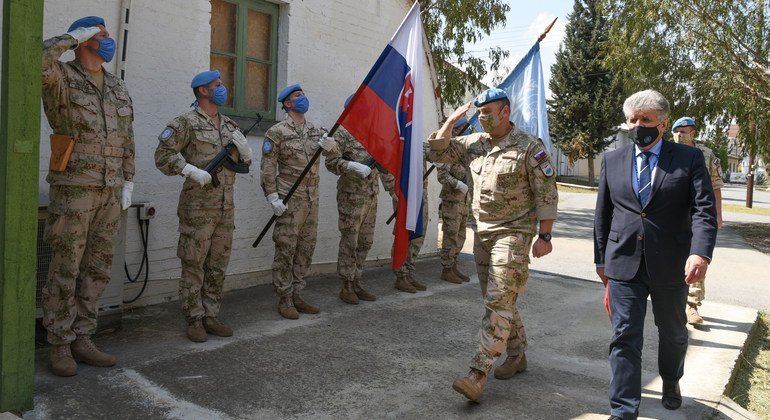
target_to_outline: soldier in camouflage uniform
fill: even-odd
[[[468,199],[467,169],[464,164],[446,164],[438,163],[437,168],[437,177],[442,186],[440,195],[441,201],[439,212],[442,222],[442,244],[440,253],[443,269],[441,279],[448,282],[458,284],[469,281],[469,277],[457,269],[457,257],[462,249],[466,238],[466,224],[468,216]],[[464,116],[452,127],[452,137],[470,134],[468,119]]]
[[[277,98],[288,115],[285,120],[276,124],[266,132],[262,149],[261,172],[261,185],[267,200],[277,217],[273,232],[275,251],[272,273],[274,290],[279,297],[278,312],[286,319],[298,319],[298,312],[316,314],[321,309],[304,301],[300,294],[305,286],[304,278],[311,263],[316,243],[318,221],[319,181],[320,162],[316,161],[286,204],[282,201],[320,146],[324,149],[324,153],[328,158],[337,146],[334,138],[326,136],[321,129],[304,118],[309,106],[309,102],[300,85],[296,84],[284,89]]]
[[[721,229],[723,222],[722,218],[721,189],[724,184],[722,177],[721,163],[711,149],[701,144],[695,142],[697,131],[694,118],[689,117],[682,117],[676,121],[672,127],[673,137],[676,142],[696,147],[702,151],[707,164],[707,168],[712,184],[716,200],[717,226]],[[703,323],[703,319],[698,312],[698,308],[702,303],[705,297],[705,278],[694,283],[689,286],[687,313],[688,323],[692,325],[698,325]]]
[[[450,116],[441,129],[430,137],[431,159],[446,163],[463,163],[469,167],[473,183],[473,195],[472,208],[475,219],[474,255],[486,312],[482,320],[479,349],[473,360],[469,374],[454,381],[453,388],[477,403],[481,398],[488,374],[497,358],[506,350],[508,355],[506,361],[495,370],[495,378],[506,379],[527,368],[525,352],[527,342],[524,327],[516,305],[517,298],[525,289],[528,277],[529,250],[531,246],[533,256],[541,257],[551,252],[550,233],[557,214],[558,195],[550,157],[539,139],[514,127],[510,122],[510,103],[504,91],[499,89],[488,89],[472,102],[480,111],[479,120],[486,132],[450,139],[452,125],[470,109],[470,103],[461,107]],[[538,239],[532,242],[539,223]]]
[[[337,184],[337,200],[339,215],[338,224],[341,235],[338,254],[338,273],[343,283],[339,298],[349,304],[358,304],[359,300],[376,301],[376,296],[362,288],[361,279],[365,261],[373,242],[376,219],[380,178],[378,169],[372,170],[373,160],[364,147],[344,128],[339,126],[334,136],[337,142],[338,152],[326,158],[326,166],[329,171],[339,176]]]
[[[217,319],[222,300],[225,275],[231,254],[234,225],[234,193],[235,171],[223,166],[215,175],[218,179],[218,186],[212,185],[212,175],[202,169],[230,142],[236,146],[230,153],[234,161],[251,164],[252,153],[244,136],[232,120],[218,112],[218,108],[227,102],[227,91],[221,80],[219,70],[201,72],[193,78],[191,85],[195,98],[194,109],[172,120],[161,133],[155,153],[156,167],[166,175],[186,177],[178,202],[179,236],[177,255],[181,260],[182,272],[179,288],[182,310],[187,322],[187,337],[194,342],[206,342],[209,334],[225,337],[232,336],[232,329]]]
[[[96,329],[98,302],[110,279],[115,237],[118,231],[121,210],[130,207],[133,188],[134,164],[133,111],[131,98],[123,81],[102,69],[102,63],[111,61],[114,51],[114,40],[110,38],[102,18],[91,16],[74,21],[66,34],[46,40],[43,45],[42,64],[43,103],[46,116],[55,134],[74,137],[75,145],[65,169],[60,172],[50,171],[47,177],[50,201],[44,239],[53,247],[47,283],[42,292],[43,324],[48,332],[48,341],[53,345],[50,355],[52,373],[61,376],[74,376],[77,372],[77,360],[96,366],[113,366],[117,358],[99,350],[90,338]],[[62,54],[74,48],[76,59],[66,63],[58,61]]]

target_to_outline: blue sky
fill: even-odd
[[[555,55],[563,38],[568,14],[572,11],[574,0],[507,1],[511,8],[507,15],[507,21],[504,27],[497,28],[487,37],[474,45],[469,46],[465,49],[473,54],[486,59],[487,55],[484,50],[494,46],[498,46],[509,51],[511,56],[503,63],[511,70],[532,46],[539,36],[553,19],[558,16],[558,20],[546,38],[541,44],[541,57],[546,88],[550,80],[550,68],[555,62]],[[484,81],[488,83],[494,75],[490,74]]]

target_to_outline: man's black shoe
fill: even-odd
[[[674,410],[678,409],[681,405],[682,401],[680,389],[678,381],[669,382],[664,380],[662,391],[662,404],[666,409],[670,410]]]

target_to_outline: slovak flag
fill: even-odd
[[[398,29],[350,101],[337,122],[348,130],[365,148],[373,158],[395,178],[395,190],[398,200],[394,245],[393,269],[400,267],[405,262],[410,237],[420,236],[422,232],[423,164],[423,144],[421,77],[423,66],[423,37],[419,3],[415,2]]]

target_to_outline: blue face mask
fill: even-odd
[[[104,62],[109,62],[113,59],[115,52],[116,48],[116,44],[114,38],[104,38],[98,39],[99,45],[98,50],[88,46],[85,47],[96,53],[106,61]]]
[[[227,88],[223,85],[220,85],[213,89],[208,89],[212,95],[210,99],[212,103],[218,106],[222,106],[226,103],[228,96]]]
[[[307,112],[309,108],[309,102],[308,97],[304,95],[292,100],[293,104],[292,110],[303,114]]]

